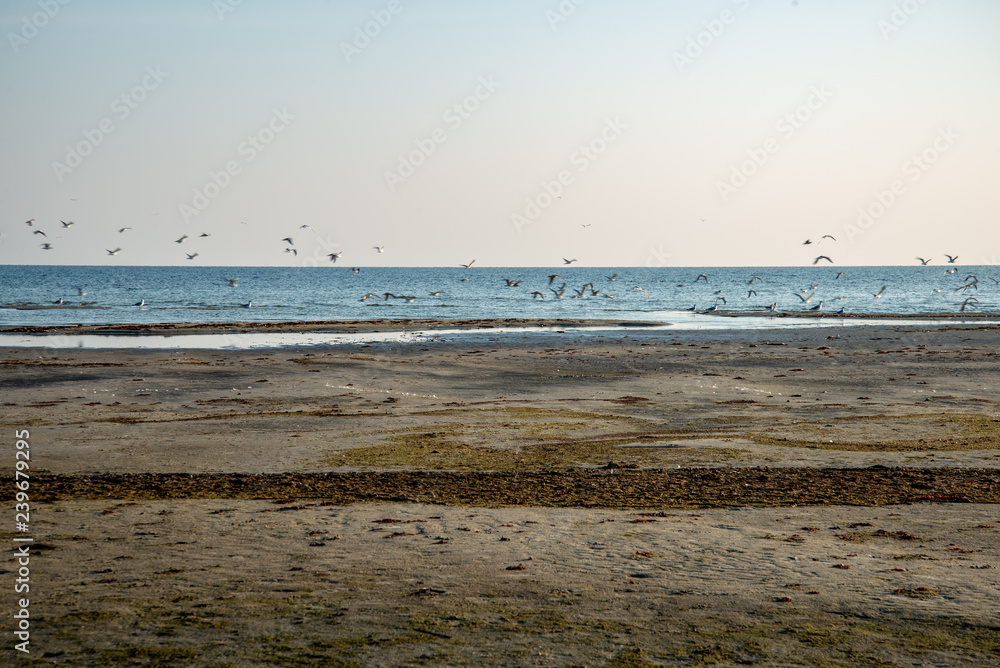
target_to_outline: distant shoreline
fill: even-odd
[[[0,334],[63,335],[84,334],[140,335],[217,334],[263,332],[277,333],[308,332],[350,333],[416,330],[461,329],[475,330],[516,327],[561,328],[605,327],[610,328],[648,328],[669,326],[671,322],[610,319],[541,319],[508,318],[502,319],[402,319],[294,321],[269,321],[198,323],[101,324],[85,325],[19,326],[0,326]],[[944,313],[922,314],[882,314],[860,313],[840,314],[816,312],[705,312],[697,311],[698,315],[738,318],[752,317],[830,319],[865,319],[895,322],[902,320],[967,321],[1000,321],[1000,314],[964,314]]]

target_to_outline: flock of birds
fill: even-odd
[[[607,289],[597,287],[591,280],[568,293],[568,284],[561,274],[548,275],[548,286],[530,292],[531,300],[545,300],[550,292],[552,299],[600,297],[614,300],[617,296]],[[822,299],[812,304],[820,285],[813,284],[792,294],[798,299],[800,308],[808,306],[807,311],[821,311],[827,301]],[[382,301],[399,300],[411,303],[419,298],[415,295],[397,294],[387,291],[382,293],[367,293],[359,299],[363,302],[381,297]],[[696,304],[685,310],[692,312],[716,312],[720,305],[729,305],[722,289],[712,292],[713,302],[708,307],[699,309]],[[979,290],[979,278],[970,273],[956,290],[967,294],[969,290]],[[747,299],[758,296],[755,283],[765,283],[762,277],[754,275],[747,282]],[[980,303],[976,297],[968,295],[958,307],[961,312],[978,307]],[[824,234],[815,242],[810,238],[802,242],[803,247],[838,240],[832,235]],[[285,244],[283,252],[298,255],[293,236],[280,239]],[[35,218],[24,222],[34,234],[48,239],[46,231],[36,228]],[[821,254],[812,259],[813,266],[825,261],[833,265],[834,261],[829,255]],[[883,284],[877,291],[869,293],[876,301],[884,296],[889,286]],[[522,280],[504,278],[504,288],[520,287]],[[343,252],[331,252],[325,256],[334,264],[342,257]],[[240,277],[223,279],[229,287],[238,287]],[[629,289],[651,296],[647,287],[636,285]],[[944,254],[948,265],[955,265],[958,259],[957,255]],[[698,274],[692,283],[709,282],[708,274]],[[929,265],[934,258],[916,257],[921,267]],[[765,306],[766,312],[778,312],[777,301]],[[121,247],[105,249],[109,255],[116,256],[122,251]],[[457,266],[469,270],[476,262],[476,258]],[[562,257],[564,266],[574,265],[578,259]],[[183,234],[173,242],[180,245],[190,238],[188,234]],[[62,229],[74,227],[74,221],[59,221]],[[39,244],[43,250],[53,250],[52,242],[46,241]],[[385,245],[371,247],[378,254],[385,253]],[[188,260],[199,258],[199,252],[185,253]],[[950,266],[944,274],[955,274],[959,269]],[[118,235],[131,231],[131,227],[118,228]],[[606,276],[608,283],[614,283],[619,275]],[[428,296],[439,297],[443,291],[430,291]],[[133,305],[139,307],[147,306],[144,298]],[[78,287],[78,296],[87,296],[87,291]],[[304,224],[298,229],[315,231],[311,226]],[[252,300],[240,305],[246,308],[253,308]],[[834,280],[840,279],[846,272],[840,271],[835,275]],[[202,232],[197,238],[211,237],[210,233]],[[51,303],[59,305],[66,303],[62,298]],[[360,268],[354,267],[350,270],[355,274],[360,273]],[[844,314],[847,308],[842,307],[835,313]],[[689,287],[683,283],[675,286],[679,288]],[[996,284],[1000,287],[1000,280],[991,278]],[[842,295],[833,301],[845,300]],[[562,282],[555,286],[557,279]]]

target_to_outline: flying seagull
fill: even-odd
[[[47,235],[41,230],[36,230],[32,233],[36,235],[41,235],[47,238]]]
[[[224,278],[224,279],[227,283],[229,287],[238,287],[238,282],[240,279],[240,277],[236,277],[234,278]]]
[[[474,264],[476,260],[474,258],[473,260],[466,264],[459,265],[462,267],[466,269],[468,269]]]
[[[196,252],[192,254],[186,254],[188,260],[192,260],[198,256],[198,253]]]
[[[824,235],[820,238],[823,239],[824,239],[828,238],[834,241],[836,241],[835,237],[834,237],[831,235]]]
[[[123,232],[133,229],[130,227],[123,227],[118,230],[119,233],[125,233]]]
[[[384,253],[384,245],[382,246],[374,246],[373,249],[377,251],[377,252],[381,254]]]
[[[181,243],[186,239],[188,238],[188,235],[184,234],[178,239],[174,242],[179,244]]]
[[[573,259],[569,259],[563,258],[564,264],[569,265],[577,261],[576,257]]]
[[[804,297],[800,294],[796,293],[792,293],[800,299],[803,304],[808,304],[812,298],[815,294],[815,292],[812,293],[808,295],[809,296]]]
[[[548,277],[549,281],[549,285],[551,285],[554,281],[557,278],[565,280],[561,275],[555,274],[553,275],[549,275]]]
[[[926,266],[930,263],[931,259],[925,259],[920,257],[916,257],[916,258],[921,264],[921,266]]]
[[[43,243],[40,245],[42,249],[46,250],[50,250],[53,248],[52,247],[51,243],[45,242],[47,243]]]
[[[73,221],[67,222],[60,220],[61,225],[62,223],[63,228],[68,228],[75,224]]]
[[[704,279],[707,285],[708,279],[707,275],[703,274],[699,274],[696,278],[694,282],[697,283],[699,280]]]
[[[875,299],[879,299],[887,288],[887,286],[883,285],[877,293],[870,293]]]
[[[296,257],[297,255],[297,250],[293,248],[287,248],[282,252],[287,253],[293,253]]]
[[[331,262],[334,263],[342,256],[342,252],[337,252],[329,254],[328,253],[327,257],[330,258]]]
[[[199,235],[200,239],[201,238],[212,236],[208,233],[204,233],[204,232]]]
[[[25,224],[30,227],[34,225],[33,224],[35,221],[35,219],[31,219],[27,221],[25,221]]]
[[[117,255],[122,249],[119,247],[113,250],[107,249],[106,249],[108,254],[111,255]]]
[[[946,254],[945,255],[948,259],[948,263],[955,263],[958,258],[958,256],[953,256]]]
[[[282,241],[286,241],[289,245],[294,245],[294,243],[291,237],[286,237],[282,239]]]
[[[816,257],[813,262],[813,265],[819,264],[817,263],[822,260],[826,260],[832,264],[834,262],[830,258],[824,255],[823,255]]]

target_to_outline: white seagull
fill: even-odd
[[[118,248],[112,250],[110,249],[106,249],[107,253],[110,255],[116,255],[122,250],[119,246]]]
[[[564,264],[569,265],[579,260],[575,259],[577,258],[572,259],[569,259],[563,258]]]
[[[473,260],[466,264],[459,265],[465,269],[469,269],[475,263],[476,259],[473,259]]]
[[[945,255],[948,259],[948,263],[954,264],[958,258],[958,256],[953,256],[946,254]]]
[[[384,253],[384,245],[382,246],[374,246],[373,249],[377,251],[379,254]]]
[[[75,224],[73,221],[68,222],[60,220],[61,225],[62,223],[63,228],[68,228]]]

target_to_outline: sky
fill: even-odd
[[[825,254],[837,265],[904,265],[958,255],[965,264],[997,264],[1000,257],[1000,122],[1000,4],[994,0],[405,0],[148,0],[6,0],[0,7],[0,264],[329,266],[335,252],[340,266],[555,266],[570,258],[588,266],[802,266]]]

